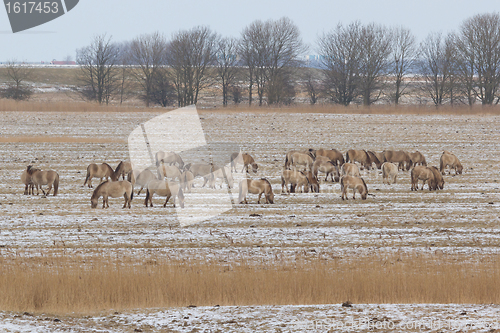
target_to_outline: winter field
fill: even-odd
[[[133,129],[161,112],[1,112],[0,132],[0,296],[0,331],[4,332],[116,332],[315,331],[422,331],[462,330],[486,332],[499,329],[500,299],[500,177],[498,145],[500,141],[500,116],[489,115],[417,114],[352,114],[306,113],[267,109],[263,112],[239,111],[200,111],[200,119],[208,142],[234,142],[254,157],[259,166],[257,174],[249,173],[252,178],[266,177],[272,183],[275,196],[274,204],[256,204],[257,196],[249,195],[249,205],[235,204],[231,210],[203,222],[184,227],[180,226],[171,202],[163,209],[164,198],[154,198],[155,208],[144,208],[144,192],[134,198],[131,209],[122,209],[123,199],[110,199],[110,209],[90,208],[91,189],[83,186],[87,164],[108,162],[114,169],[120,161],[128,159],[127,137]],[[338,149],[344,153],[349,149],[421,151],[430,165],[438,165],[442,150],[452,151],[464,165],[463,175],[445,175],[445,188],[439,192],[410,191],[410,172],[399,172],[397,184],[384,185],[380,171],[361,171],[372,195],[366,200],[340,200],[340,184],[321,181],[320,193],[281,194],[281,176],[285,152],[309,148]],[[179,293],[169,300],[169,290],[148,290],[154,299],[118,301],[104,298],[91,304],[75,301],[58,302],[57,289],[71,291],[95,267],[125,286],[158,274],[164,278],[170,272],[179,279],[152,281],[159,285],[172,284]],[[26,196],[19,177],[28,164],[57,171],[60,176],[59,194],[55,197]],[[41,296],[25,287],[52,279],[51,272],[64,274]],[[147,267],[147,271],[139,272],[127,281],[129,267]],[[107,269],[109,265],[121,266],[119,277]],[[194,293],[179,291],[190,287],[189,282],[197,285]],[[75,278],[73,287],[60,281]],[[340,303],[350,300],[353,307],[342,307]],[[96,291],[103,283],[92,280]],[[194,186],[199,189],[203,182],[199,177]],[[185,285],[176,285],[180,279],[187,281]]]

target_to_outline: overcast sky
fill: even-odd
[[[464,20],[476,14],[496,12],[500,11],[500,0],[494,0],[341,0],[303,1],[291,0],[284,1],[262,0],[243,1],[207,0],[80,0],[77,6],[65,15],[45,24],[20,33],[12,34],[5,9],[0,9],[0,61],[15,59],[31,61],[49,61],[53,59],[61,60],[69,55],[74,59],[76,49],[89,44],[94,35],[106,33],[116,41],[129,40],[141,34],[159,31],[169,37],[172,33],[182,29],[189,29],[198,25],[205,25],[224,36],[238,36],[244,27],[255,20],[277,19],[286,15],[299,26],[303,39],[310,47],[308,54],[317,54],[315,46],[318,35],[333,28],[340,22],[347,24],[358,19],[364,24],[373,22],[393,26],[403,26],[410,29],[417,37],[419,41],[423,39],[431,32],[441,32],[445,33],[456,30]]]

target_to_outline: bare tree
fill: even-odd
[[[142,99],[145,101],[147,107],[149,107],[151,102],[154,88],[154,83],[157,78],[162,67],[166,66],[166,53],[167,43],[163,35],[158,32],[153,33],[140,36],[132,40],[129,49],[129,59],[130,63],[138,67],[138,70],[131,71],[132,73],[141,86],[143,93]]]
[[[319,74],[316,69],[312,68],[304,68],[304,72],[302,76],[302,80],[304,83],[306,91],[309,97],[309,101],[312,105],[316,104],[321,94],[323,88],[321,83],[321,79]]]
[[[209,74],[210,69],[215,63],[217,49],[216,42],[218,38],[217,34],[212,32],[208,27],[196,27],[190,30],[180,31],[174,35],[168,46],[167,57],[167,62],[171,69],[172,80],[177,92],[179,106],[184,106],[197,103],[200,91],[213,83]]]
[[[77,62],[80,67],[80,71],[78,77],[80,88],[80,92],[85,99],[96,101],[100,104],[109,103],[113,95],[119,86],[119,72],[116,67],[119,63],[119,51],[117,45],[111,42],[111,37],[107,38],[106,35],[94,36],[94,38],[89,46],[77,50]]]
[[[453,50],[453,42],[451,34],[444,40],[441,33],[432,33],[422,42],[420,47],[422,54],[422,61],[420,65],[420,70],[422,74],[423,83],[421,87],[424,93],[430,96],[435,105],[439,106],[443,104],[446,98],[450,97],[450,92],[454,57]]]
[[[223,38],[218,40],[217,45],[216,64],[218,81],[219,81],[222,87],[223,107],[227,106],[228,102],[229,89],[234,83],[238,70],[237,50],[238,42],[235,38]]]
[[[35,77],[33,67],[29,65],[22,63],[18,63],[15,59],[7,62],[4,72],[7,80],[7,87],[0,91],[0,95],[5,98],[13,99],[18,100],[28,100],[31,96],[33,94],[33,90],[31,82],[33,81]]]
[[[404,79],[407,74],[412,70],[418,57],[418,50],[415,37],[410,30],[402,27],[394,28],[393,34],[392,59],[392,68],[391,72],[394,74],[395,88],[394,94],[392,99],[396,105],[399,104],[401,97],[405,95],[408,84],[405,84]]]
[[[340,24],[332,31],[321,36],[318,41],[319,52],[322,56],[321,61],[323,69],[325,93],[330,97],[333,102],[347,106],[358,96],[359,74],[361,59],[360,41],[362,29],[360,22],[355,22],[346,27]]]
[[[498,91],[500,80],[500,14],[494,13],[492,14],[480,14],[472,17],[463,22],[456,37],[456,44],[458,56],[457,62],[461,80],[465,85],[465,91],[470,106],[477,97],[483,105],[490,105],[499,103]]]

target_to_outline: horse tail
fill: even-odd
[[[150,196],[150,192],[148,187],[146,190],[145,206],[148,207],[148,203]]]
[[[134,199],[133,198],[134,193],[134,189],[132,185],[131,187],[131,191],[130,200]]]
[[[285,162],[285,169],[287,169],[289,165],[288,153],[287,155],[286,153]]]
[[[349,152],[348,150],[346,153],[345,163],[346,161],[346,163],[350,161]]]
[[[83,185],[84,186],[86,185],[90,177],[90,169],[89,171],[90,165],[87,169],[87,173],[85,181]]]
[[[59,181],[59,176],[56,172],[56,176],[54,182],[54,195],[55,197],[58,193]]]

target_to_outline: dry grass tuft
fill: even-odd
[[[245,262],[224,263],[186,262],[147,260],[139,262],[132,258],[123,258],[119,261],[105,257],[81,258],[65,256],[46,256],[35,259],[17,258],[10,260],[0,259],[0,309],[4,310],[60,313],[94,313],[105,310],[122,310],[136,308],[165,307],[198,305],[313,304],[340,303],[347,300],[358,303],[500,303],[500,262],[496,259],[491,262],[470,263],[457,258],[426,257],[411,255],[402,257],[394,255],[390,257],[365,257],[354,261],[338,259],[320,259],[268,266],[264,265],[252,265]]]

